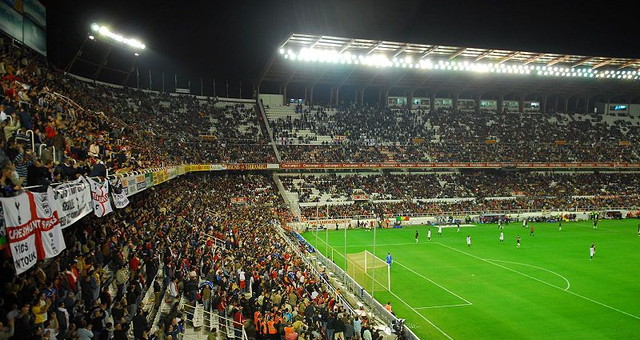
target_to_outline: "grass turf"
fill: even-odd
[[[531,236],[521,223],[512,223],[504,228],[505,240],[503,245],[498,241],[499,231],[494,223],[461,228],[460,233],[454,228],[443,228],[443,235],[439,236],[435,227],[431,227],[432,239],[427,241],[427,226],[407,227],[400,229],[377,229],[375,255],[383,259],[389,251],[395,259],[391,269],[391,291],[375,292],[374,297],[383,304],[390,301],[397,316],[406,319],[406,324],[422,339],[542,339],[640,339],[640,237],[637,230],[639,220],[600,220],[597,231],[593,229],[591,221],[564,223],[560,232],[557,223],[531,223],[535,228],[535,236]],[[321,252],[333,257],[337,264],[344,266],[344,231],[330,231],[326,235],[324,231],[303,233],[304,237]],[[349,230],[347,234],[347,254],[366,250],[373,252],[373,231]],[[593,260],[589,260],[589,247],[593,241],[596,245],[596,254]],[[521,248],[516,247],[516,234],[521,236]],[[472,236],[471,248],[466,245],[466,235]],[[417,229],[420,234],[419,243],[415,243],[414,235]],[[325,239],[327,235],[332,249],[326,246]]]

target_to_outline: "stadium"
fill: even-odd
[[[329,339],[419,339],[574,338],[633,339],[639,335],[640,209],[640,59],[622,55],[549,52],[533,47],[512,49],[431,41],[406,31],[389,40],[381,27],[367,35],[326,24],[316,33],[278,33],[265,40],[261,20],[278,21],[266,4],[263,11],[222,7],[212,17],[223,22],[207,33],[224,36],[196,54],[195,40],[173,36],[139,38],[140,22],[121,30],[112,23],[88,20],[96,16],[76,5],[44,5],[37,0],[0,1],[0,74],[3,92],[0,113],[1,218],[0,339],[187,339]],[[193,48],[168,64],[192,64],[191,75],[152,67],[185,46]],[[235,79],[201,73],[197,57],[208,59],[228,73],[247,72]],[[240,22],[257,26],[232,34],[236,11],[247,12]],[[157,14],[158,26],[149,18],[150,32],[167,30],[168,15]],[[73,38],[68,35],[67,14],[80,15]],[[188,13],[185,31],[209,14]],[[264,54],[233,55],[232,50],[246,45]],[[98,3],[84,5],[106,17],[110,10]],[[147,4],[131,4],[130,13],[143,15]],[[334,19],[315,5],[307,13],[325,13],[327,22]],[[405,17],[387,8],[389,17]],[[307,11],[293,6],[300,18]],[[365,14],[373,5],[356,9]]]

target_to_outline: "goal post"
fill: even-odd
[[[358,252],[360,253],[347,254],[347,274],[351,277],[366,290],[372,293],[376,291],[390,291],[390,266],[383,260],[377,257],[369,251]]]

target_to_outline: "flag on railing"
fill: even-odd
[[[120,178],[116,178],[115,182],[112,182],[112,197],[114,205],[117,209],[121,209],[127,206],[129,203],[126,193],[123,189],[123,186]]]
[[[21,274],[33,266],[39,260],[55,257],[66,248],[60,224],[58,204],[53,199],[54,195],[51,187],[44,193],[24,192],[17,196],[0,198],[3,208],[7,239],[12,255],[15,269],[17,274]]]
[[[98,217],[104,216],[113,211],[109,198],[109,189],[108,180],[105,179],[103,183],[97,182],[90,178],[86,178],[90,186],[93,205],[94,214]]]

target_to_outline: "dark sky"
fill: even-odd
[[[256,78],[279,43],[291,32],[435,44],[619,57],[640,57],[640,41],[636,34],[640,21],[635,18],[640,6],[633,1],[503,1],[443,1],[391,0],[301,1],[297,0],[253,1],[160,1],[42,0],[47,8],[49,60],[55,64],[65,66],[75,53],[86,35],[92,22],[106,24],[123,34],[138,37],[145,42],[148,50],[136,61],[141,73],[151,71],[157,75],[163,68],[167,74],[177,72],[180,79],[210,79],[215,75],[218,82],[224,79],[236,83],[240,80],[249,81]]]

